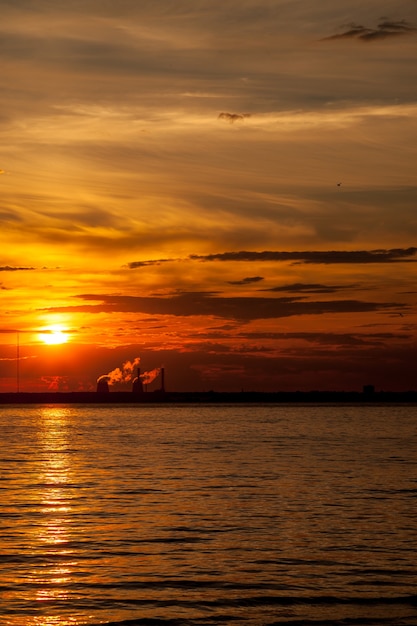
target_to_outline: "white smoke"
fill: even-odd
[[[143,384],[147,385],[154,381],[160,374],[161,370],[161,368],[155,368],[155,369],[145,372],[139,376]]]
[[[140,361],[140,357],[135,357],[132,362],[129,360],[122,364],[122,368],[117,367],[113,370],[107,374],[103,375],[98,378],[97,382],[104,379],[108,382],[109,385],[113,385],[116,383],[127,383],[132,381],[135,368],[139,367]]]

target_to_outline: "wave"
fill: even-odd
[[[415,626],[415,617],[354,617],[352,618],[332,619],[300,619],[288,620],[288,619],[257,622],[263,626]],[[131,619],[114,622],[99,622],[90,626],[215,626],[221,624],[230,624],[240,622],[243,624],[251,624],[246,619],[230,615],[217,615],[214,617],[205,617],[193,619],[179,619],[147,618]]]
[[[364,598],[347,598],[332,596],[306,597],[274,596],[255,596],[251,598],[242,598],[224,599],[219,601],[190,603],[188,609],[210,609],[214,612],[210,616],[186,618],[137,618],[118,621],[102,621],[89,626],[215,626],[219,624],[230,624],[234,623],[251,624],[266,626],[383,626],[416,626],[415,615],[391,616],[389,608],[395,606],[398,613],[401,607],[406,610],[417,606],[417,595],[407,596]],[[288,615],[261,621],[250,621],[249,615],[234,615],[221,609],[245,608],[249,609],[255,607],[267,606],[272,607],[302,607],[304,615],[308,615],[308,606],[334,609],[338,606],[342,607],[348,605],[352,608],[356,608],[358,613],[360,608],[366,607],[368,615],[349,617],[324,619],[302,618],[288,619]],[[379,612],[383,612],[384,616],[369,617],[369,611],[378,608]],[[176,609],[180,606],[184,609],[187,602],[175,602]],[[164,602],[164,612],[169,607]]]

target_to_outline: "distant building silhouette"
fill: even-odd
[[[98,379],[97,384],[97,393],[109,393],[109,385],[108,380],[106,377],[102,377]]]
[[[363,388],[363,393],[369,395],[373,394],[375,391],[375,389],[374,385],[364,385]]]
[[[141,377],[141,373],[140,368],[138,368],[137,373],[137,377],[133,380],[132,391],[135,394],[139,394],[144,392],[143,385]]]

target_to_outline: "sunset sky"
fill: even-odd
[[[163,366],[168,390],[361,390],[365,383],[380,389],[417,389],[417,0],[118,0],[1,0],[0,259],[0,391],[23,391],[95,389],[98,377],[139,358],[142,372]],[[130,390],[129,371],[123,387]]]

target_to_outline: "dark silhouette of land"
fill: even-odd
[[[96,392],[20,392],[0,393],[0,405],[21,404],[149,404],[169,403],[186,404],[255,403],[363,403],[406,403],[417,404],[417,391],[394,392],[390,391],[374,391],[372,387],[366,388],[361,392],[330,391],[262,392],[217,392],[213,391],[203,392],[169,392],[160,390],[135,394],[130,391],[117,391],[104,393]]]

